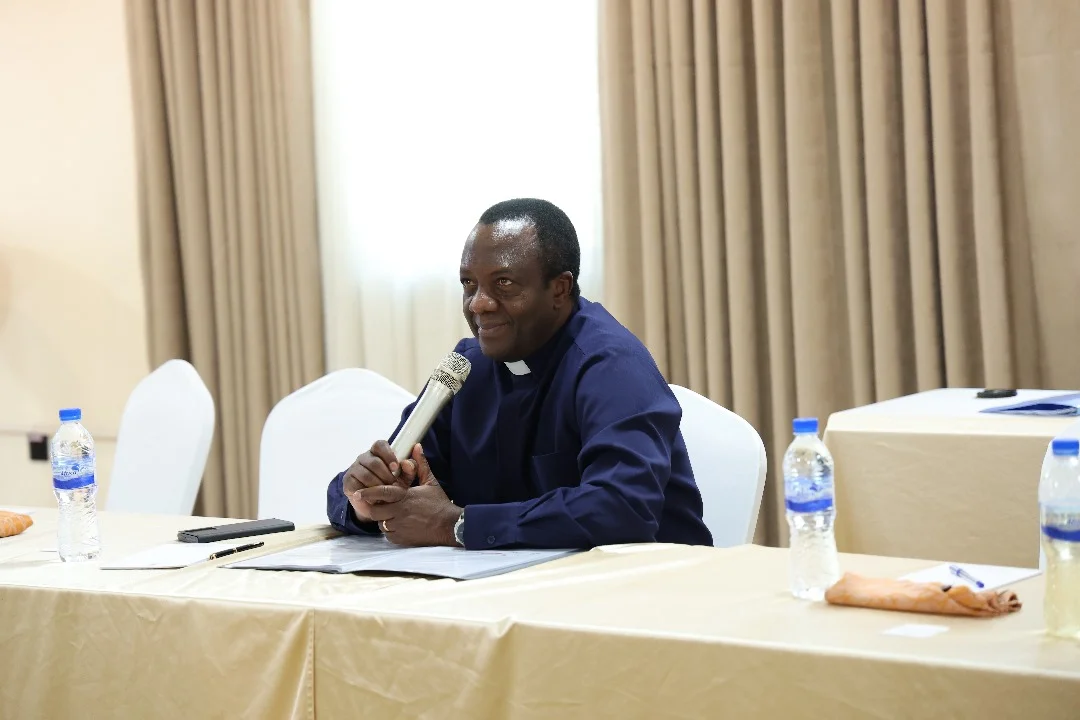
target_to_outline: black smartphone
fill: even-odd
[[[264,519],[260,520],[231,523],[218,526],[178,531],[178,538],[180,542],[204,543],[272,533],[291,531],[295,529],[294,523],[278,519]]]
[[[976,397],[980,399],[997,399],[1013,397],[1017,395],[1017,390],[1013,389],[985,389],[979,392],[978,392]]]

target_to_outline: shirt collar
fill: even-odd
[[[508,370],[516,379],[521,380],[528,378],[538,381],[543,377],[552,363],[557,363],[576,334],[576,330],[571,330],[572,326],[577,325],[573,321],[578,312],[583,306],[583,299],[579,299],[575,305],[569,318],[553,335],[543,346],[522,360],[504,363]]]

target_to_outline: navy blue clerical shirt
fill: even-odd
[[[712,538],[702,519],[702,503],[680,429],[681,408],[645,346],[600,305],[581,298],[566,324],[538,351],[518,363],[495,362],[483,355],[476,339],[463,339],[455,349],[472,362],[471,373],[460,391],[442,411],[421,443],[433,473],[450,499],[464,510],[464,543],[467,549],[514,548],[591,548],[597,545],[653,541],[711,546]],[[358,522],[342,489],[342,472],[328,487],[328,517],[333,527],[348,533],[378,533],[375,524]]]

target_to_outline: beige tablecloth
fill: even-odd
[[[1043,457],[1052,438],[1079,426],[1075,418],[1050,418],[979,413],[982,408],[1060,394],[1064,391],[1021,391],[1017,398],[993,401],[975,399],[976,389],[946,389],[927,392],[831,415],[824,438],[836,462],[837,542],[842,552],[1025,567],[1038,567],[1039,541],[1037,490]]]
[[[787,551],[750,546],[724,550],[661,545],[601,549],[515,573],[471,582],[222,569],[225,559],[177,571],[102,571],[93,564],[64,565],[40,550],[53,545],[54,512],[42,510],[26,534],[0,543],[0,717],[308,718],[312,717],[563,718],[755,717],[770,718],[921,717],[1072,717],[1080,701],[1080,643],[1050,640],[1041,631],[1041,578],[1015,586],[1026,606],[1019,614],[992,620],[931,617],[844,608],[794,601],[785,590]],[[205,523],[203,519],[102,514],[106,560],[176,537],[175,530]],[[924,561],[844,556],[845,569],[893,576],[927,565]],[[882,632],[907,623],[940,625],[948,631],[931,638],[895,637]],[[267,550],[323,537],[326,528],[266,537]]]

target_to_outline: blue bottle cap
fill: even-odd
[[[793,422],[793,430],[795,434],[801,434],[818,433],[818,418],[810,418],[796,418]]]
[[[1075,456],[1080,455],[1080,439],[1068,438],[1057,438],[1052,441],[1052,453],[1056,456]]]
[[[81,419],[82,412],[80,408],[68,408],[59,410],[59,418],[62,422],[82,420]]]

